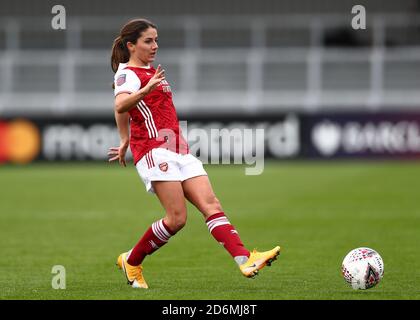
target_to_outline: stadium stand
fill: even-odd
[[[37,115],[108,114],[112,107],[112,72],[109,65],[110,48],[120,26],[130,18],[139,16],[148,18],[158,24],[161,50],[157,59],[165,68],[174,92],[174,99],[179,113],[198,114],[225,111],[256,113],[265,110],[296,110],[303,111],[326,110],[369,110],[401,108],[416,109],[420,107],[420,27],[419,0],[389,1],[358,1],[367,9],[367,30],[352,30],[351,25],[353,1],[312,0],[262,1],[170,1],[158,0],[141,4],[128,1],[95,1],[83,2],[61,1],[67,11],[67,30],[52,30],[51,23],[53,1],[10,1],[1,4],[0,17],[0,115]]]

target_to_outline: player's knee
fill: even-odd
[[[209,197],[202,206],[202,209],[203,213],[210,214],[219,213],[217,212],[222,212],[223,210],[221,206],[220,202],[217,198],[217,197],[213,195],[214,196]]]
[[[186,217],[178,217],[173,220],[173,228],[174,232],[178,232],[180,230],[185,226],[186,222]]]
[[[220,201],[215,197],[214,198],[212,204],[214,210],[219,212],[223,211]]]
[[[177,232],[182,229],[185,225],[187,220],[187,215],[185,211],[181,210],[180,211],[168,213],[168,226],[173,232]]]

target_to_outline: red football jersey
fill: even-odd
[[[181,132],[180,133],[179,122],[173,102],[171,88],[167,81],[163,80],[153,91],[145,96],[143,100],[138,103],[137,106],[129,111],[130,117],[130,146],[133,156],[135,165],[151,149],[159,147],[166,148],[176,153],[187,154],[189,151],[188,145]],[[153,76],[156,70],[152,66],[148,67],[131,67],[121,64],[119,69],[115,75],[115,96],[123,92],[131,93],[136,91],[145,86]]]

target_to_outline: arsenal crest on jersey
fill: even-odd
[[[119,76],[118,77],[116,81],[116,85],[119,86],[120,86],[126,82],[126,74],[122,74]]]
[[[168,166],[167,162],[166,162],[159,164],[159,167],[161,171],[166,172],[168,170]]]

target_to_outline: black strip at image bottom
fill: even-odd
[[[55,318],[62,316],[109,316],[115,315],[132,318],[134,314],[136,319],[246,319],[279,318],[286,314],[296,316],[308,314],[311,318],[318,315],[323,318],[333,318],[358,315],[375,315],[382,313],[389,315],[395,314],[400,317],[420,310],[420,300],[174,300],[52,300],[0,300],[0,307],[3,313],[9,311],[13,314],[27,312],[32,318],[38,314],[44,317],[50,315]]]

